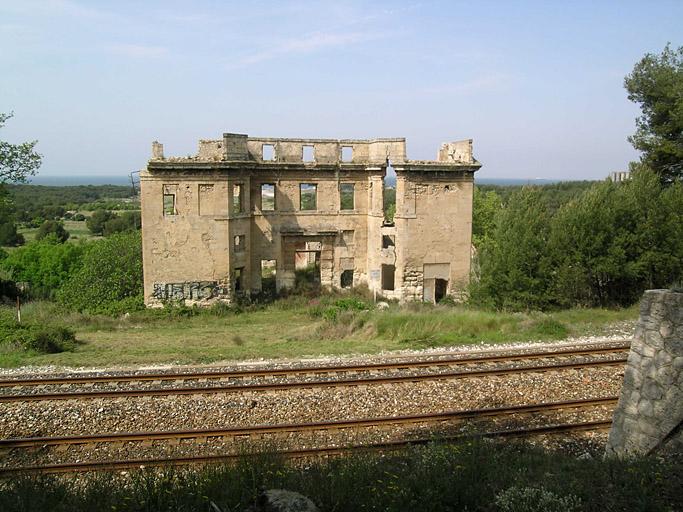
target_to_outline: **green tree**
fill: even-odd
[[[577,200],[563,206],[552,221],[552,232],[549,243],[549,251],[554,260],[552,273],[554,294],[560,304],[569,307],[575,305],[591,306],[596,305],[604,306],[613,305],[612,300],[625,285],[624,281],[627,258],[625,247],[629,233],[628,218],[630,214],[626,205],[617,201],[618,185],[611,182],[603,182],[592,188]]]
[[[103,234],[105,236],[109,236],[115,233],[134,231],[141,229],[141,212],[137,211],[124,212],[121,216],[117,216],[104,223]]]
[[[62,222],[55,220],[47,220],[42,223],[37,232],[35,238],[37,240],[41,240],[49,236],[53,237],[57,242],[62,243],[66,242],[70,237],[70,233],[65,229]]]
[[[23,245],[24,241],[24,237],[18,233],[15,218],[14,205],[11,197],[4,186],[0,185],[0,246],[14,246]]]
[[[106,222],[111,220],[117,217],[115,213],[102,209],[94,211],[92,215],[86,220],[86,225],[89,230],[95,235],[103,235]]]
[[[16,223],[12,219],[4,220],[0,220],[0,246],[11,247],[19,246],[24,244],[25,240],[22,234],[18,233]]]
[[[642,161],[658,174],[663,183],[669,183],[683,178],[683,46],[674,51],[668,44],[660,55],[647,54],[636,64],[632,72],[625,79],[624,84],[630,100],[640,105],[643,114],[637,119],[637,131],[629,140],[635,148],[643,152]]]
[[[474,186],[473,205],[472,232],[473,243],[478,250],[482,250],[483,246],[492,241],[495,229],[495,221],[496,215],[502,207],[502,201],[499,195],[493,190],[483,192],[478,186]]]
[[[26,182],[28,176],[32,176],[40,166],[42,158],[34,149],[37,141],[28,142],[17,144],[13,144],[0,140],[0,183],[11,182]],[[0,112],[0,128],[2,128],[7,120],[13,116],[13,113],[6,114]]]
[[[11,252],[4,260],[0,261],[0,267],[17,282],[27,282],[29,286],[29,294],[35,297],[52,297],[55,293],[80,266],[84,249],[83,244],[65,244],[57,243],[51,236],[44,240],[32,242]]]
[[[547,243],[550,225],[550,214],[539,187],[524,187],[512,195],[508,205],[500,210],[496,216],[494,235],[495,243],[485,246],[480,257],[481,271],[481,279],[471,287],[471,298],[473,302],[505,309],[544,309],[550,305],[548,272],[547,267]]]
[[[624,183],[600,182],[576,200],[562,207],[552,222],[549,252],[554,258],[552,266],[553,287],[557,303],[567,306],[628,306],[638,301],[644,289],[665,287],[680,278],[683,262],[683,186],[680,182],[664,188],[656,174],[641,164],[632,167],[632,179]]]
[[[142,243],[140,232],[114,234],[111,237],[88,244],[80,270],[71,276],[58,293],[58,300],[68,307],[80,311],[109,314],[122,312],[130,309],[143,307]]]

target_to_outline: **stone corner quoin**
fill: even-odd
[[[649,454],[660,450],[671,451],[680,451],[683,447],[683,293],[669,290],[647,290],[643,296],[640,307],[640,315],[624,374],[624,379],[606,450],[606,455],[627,456]]]
[[[405,138],[357,140],[273,138],[257,138],[226,132],[220,140],[200,140],[197,155],[180,158],[164,156],[163,144],[152,143],[152,156],[141,176],[142,227],[145,304],[157,307],[169,301],[203,305],[234,300],[236,296],[293,288],[299,276],[306,274],[325,288],[349,288],[363,284],[388,299],[437,301],[447,295],[460,296],[468,282],[470,271],[472,204],[474,173],[482,166],[472,154],[472,140],[443,143],[434,161],[408,160]],[[395,212],[391,220],[384,212],[385,179],[389,165],[396,171]]]

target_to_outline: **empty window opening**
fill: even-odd
[[[243,279],[244,277],[244,267],[234,268],[234,291],[239,292],[243,291],[244,287]]]
[[[275,184],[268,183],[261,185],[261,207],[262,211],[275,211]]]
[[[396,173],[388,160],[387,163],[387,167],[385,176],[383,179],[383,205],[384,219],[386,224],[393,225],[396,208]]]
[[[353,230],[343,230],[342,233],[342,239],[343,245],[347,246],[355,244],[354,243],[355,235],[355,231]]]
[[[275,159],[275,146],[271,144],[263,144],[262,147],[262,160],[265,161],[274,161]]]
[[[245,235],[237,235],[235,236],[234,237],[234,252],[244,252],[245,248],[246,240]]]
[[[341,158],[342,162],[351,162],[353,158],[353,147],[351,146],[342,146],[341,149]]]
[[[300,210],[317,210],[317,184],[303,183],[300,186]]]
[[[355,208],[354,201],[354,183],[340,183],[340,206],[341,210],[352,210]]]
[[[382,235],[382,248],[385,249],[392,247],[395,247],[395,235]]]
[[[176,215],[175,194],[167,193],[163,193],[163,216],[171,216]]]
[[[313,145],[303,145],[302,148],[302,160],[305,162],[314,162],[315,160],[315,150]]]
[[[341,272],[340,282],[341,288],[351,288],[353,285],[353,274],[354,274],[353,270],[345,270]]]
[[[382,290],[394,290],[395,282],[395,265],[386,265],[382,264],[381,267],[381,278]]]
[[[270,293],[275,293],[276,289],[276,260],[261,260],[261,281],[262,291]]]
[[[244,184],[233,184],[233,213],[240,213],[244,212]]]

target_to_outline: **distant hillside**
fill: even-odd
[[[126,174],[122,175],[113,175],[109,176],[87,175],[79,176],[75,175],[55,176],[43,176],[39,175],[31,178],[30,184],[36,185],[57,186],[97,185],[130,185],[130,176]]]

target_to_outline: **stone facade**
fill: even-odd
[[[203,304],[232,300],[237,293],[257,293],[270,286],[277,290],[293,287],[305,267],[313,270],[322,286],[339,289],[364,284],[388,298],[435,301],[446,295],[458,295],[469,281],[473,185],[474,173],[482,166],[472,157],[472,140],[442,144],[436,161],[407,160],[405,139],[350,140],[257,138],[228,133],[218,140],[200,140],[197,156],[182,158],[166,158],[161,144],[154,141],[147,169],[141,172],[141,189],[145,302],[152,307],[168,301]],[[384,219],[384,182],[389,164],[396,172],[396,210],[392,223]]]
[[[629,354],[619,401],[614,416],[606,453],[619,456],[645,454],[661,449],[680,451],[683,447],[683,293],[665,290],[648,290],[644,295],[641,304],[639,320]]]

